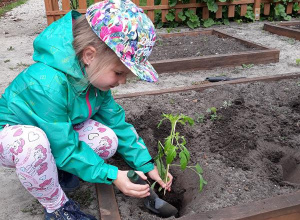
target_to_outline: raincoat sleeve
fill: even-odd
[[[72,124],[68,116],[67,105],[67,92],[62,89],[60,90],[51,90],[51,86],[47,88],[39,86],[34,86],[35,82],[32,82],[32,86],[29,86],[21,92],[16,93],[12,93],[8,107],[19,119],[24,124],[36,126],[43,130],[47,136],[50,143],[51,150],[56,162],[58,168],[69,172],[78,176],[82,179],[88,182],[111,184],[117,177],[118,168],[114,166],[105,163],[103,159],[98,156],[85,142],[79,141],[77,132],[73,130]]]
[[[129,166],[136,170],[146,173],[154,169],[153,161],[145,144],[141,137],[139,137],[134,127],[130,124],[125,121],[125,113],[123,109],[120,105],[116,103],[112,96],[110,91],[109,91],[105,100],[98,111],[93,117],[93,119],[111,128],[116,134],[118,138],[119,145],[117,151]]]

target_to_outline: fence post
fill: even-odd
[[[53,22],[55,21],[54,16],[47,15],[47,11],[53,11],[53,8],[51,0],[44,0],[45,6],[45,8],[47,19],[48,26],[49,25]]]
[[[260,18],[260,8],[261,0],[254,0],[254,8],[255,20],[259,20]]]

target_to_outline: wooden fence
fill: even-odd
[[[186,4],[179,3],[174,7],[170,7],[168,4],[168,0],[161,0],[161,5],[154,5],[154,0],[147,0],[147,6],[140,6],[142,9],[147,11],[147,14],[154,23],[154,10],[161,10],[162,14],[162,23],[167,21],[165,17],[169,9],[175,9],[176,16],[176,20],[179,20],[178,14],[182,9],[187,8],[196,11],[197,8],[202,8],[202,19],[209,19],[209,11],[206,3],[196,3],[196,0],[190,0],[190,3]],[[215,18],[222,18],[222,7],[228,6],[228,17],[231,18],[235,16],[235,7],[239,5],[241,6],[240,16],[245,16],[247,9],[247,5],[254,4],[253,8],[256,20],[259,20],[261,12],[260,9],[260,5],[264,3],[264,8],[263,15],[270,15],[270,7],[274,0],[235,0],[228,2],[217,2],[218,6],[218,10],[215,14]],[[48,25],[57,20],[63,15],[69,12],[71,8],[70,0],[61,0],[61,6],[59,6],[58,0],[44,0]],[[80,6],[76,10],[83,14],[86,12],[87,4],[86,0],[78,0],[78,5]],[[287,3],[286,12],[287,14],[291,14],[292,12],[294,2],[298,2],[299,6],[300,6],[299,0],[293,0],[293,2]],[[132,0],[136,5],[140,5],[138,0]],[[102,0],[94,0],[94,2],[98,2]],[[277,1],[276,4],[280,4]],[[300,10],[297,12],[300,13]]]

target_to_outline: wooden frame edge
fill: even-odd
[[[140,96],[151,95],[159,95],[167,93],[184,92],[192,90],[199,91],[203,91],[203,90],[217,86],[225,85],[230,84],[241,84],[254,82],[261,81],[265,82],[272,81],[276,81],[284,79],[287,79],[300,78],[300,72],[292,72],[294,73],[278,74],[279,75],[266,76],[249,78],[245,78],[229,81],[224,81],[212,83],[208,83],[199,85],[187,86],[177,87],[166,89],[148,91],[131,93],[119,95],[115,95],[114,98],[115,99],[131,98]]]
[[[277,196],[244,204],[206,212],[204,213],[195,214],[180,218],[177,219],[182,220],[212,220],[210,219],[217,220],[296,220],[300,219],[300,191],[286,195]]]
[[[121,218],[119,212],[118,205],[115,196],[114,190],[112,185],[96,183],[95,185],[97,194],[99,208],[100,214],[100,219],[103,220],[121,220]]]
[[[297,39],[295,40],[300,40],[300,30],[293,29],[288,27],[288,25],[284,25],[278,24],[280,25],[267,24],[265,23],[263,28],[264,30],[277,35],[281,36],[285,36],[287,37]],[[290,21],[289,23],[291,23]],[[289,26],[291,26],[290,24]],[[299,23],[300,25],[300,22]]]

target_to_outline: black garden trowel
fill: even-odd
[[[175,216],[178,212],[178,211],[174,206],[163,200],[159,198],[157,194],[150,188],[150,195],[144,199],[144,205],[151,211],[161,217],[167,218],[168,217]],[[141,178],[140,177],[135,171],[131,170],[126,174],[131,181],[132,182],[136,184],[143,184],[141,185],[149,184],[146,181]]]

